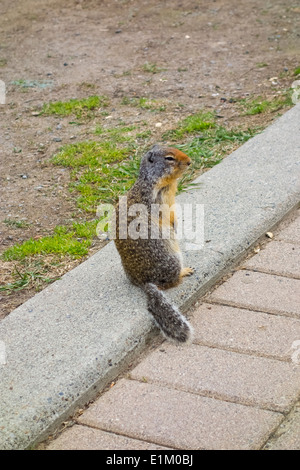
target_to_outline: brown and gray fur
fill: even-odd
[[[169,208],[175,203],[175,196],[177,188],[177,181],[191,162],[190,158],[179,150],[174,148],[154,146],[151,150],[144,155],[141,161],[139,176],[136,182],[127,195],[127,211],[134,204],[142,204],[147,207],[147,215],[140,213],[139,221],[144,221],[147,229],[142,238],[133,239],[128,236],[124,240],[122,234],[126,233],[128,226],[138,216],[135,214],[119,221],[120,209],[120,201],[116,209],[117,220],[115,244],[120,255],[124,269],[131,282],[140,287],[146,292],[148,299],[148,309],[156,323],[167,338],[178,343],[184,343],[191,339],[192,329],[185,317],[180,313],[176,306],[172,305],[161,290],[176,286],[181,282],[183,277],[193,274],[193,269],[183,267],[180,249],[175,235],[176,227],[176,215],[174,211],[162,211],[156,219],[151,218],[151,204],[162,204]],[[159,238],[151,238],[151,224],[156,226],[159,234]],[[162,238],[162,231],[166,226],[169,231],[168,239]]]

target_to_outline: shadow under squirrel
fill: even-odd
[[[175,194],[177,190],[177,180],[191,163],[191,159],[178,149],[167,147],[161,147],[156,145],[142,157],[138,179],[127,194],[127,204],[125,218],[122,214],[122,197],[116,208],[116,235],[115,244],[120,255],[125,272],[132,283],[142,288],[148,296],[148,309],[163,334],[170,340],[177,343],[184,343],[191,340],[192,329],[189,323],[176,306],[172,305],[161,290],[177,286],[184,276],[188,276],[193,273],[193,269],[183,267],[181,253],[176,236],[176,212],[171,208],[175,202]],[[135,231],[139,237],[129,236],[128,229],[131,223],[135,223],[137,228],[141,228],[140,232]],[[153,204],[160,205],[160,211],[153,215]],[[162,238],[163,230],[168,230],[168,238]],[[153,229],[159,236],[153,237]],[[131,206],[140,204],[144,206]]]

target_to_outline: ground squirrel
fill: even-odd
[[[183,267],[181,252],[175,235],[176,229],[176,211],[168,209],[175,204],[175,194],[177,190],[177,180],[191,163],[191,159],[177,148],[161,147],[156,145],[142,157],[138,179],[126,196],[127,210],[125,218],[120,199],[116,209],[116,233],[115,244],[120,255],[124,269],[131,282],[140,287],[146,292],[148,299],[148,309],[156,323],[167,338],[178,343],[184,343],[191,339],[192,329],[185,317],[180,313],[176,306],[172,305],[161,290],[178,285],[184,276],[188,276],[193,273],[193,269]],[[132,221],[139,230],[139,238],[128,235],[128,230]],[[162,237],[162,232],[168,230],[167,238]],[[153,231],[158,235],[153,237]],[[157,212],[153,211],[155,207]]]

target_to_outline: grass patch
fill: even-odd
[[[35,80],[17,79],[19,80],[12,81],[11,84],[23,89],[32,88],[39,88],[43,89],[49,87],[53,85],[53,81],[51,80],[45,80],[43,81]]]
[[[300,67],[296,67],[298,68],[295,68],[293,73],[295,77],[296,76],[300,74]]]
[[[54,234],[37,239],[30,238],[30,239],[20,244],[16,244],[4,251],[1,257],[4,261],[23,260],[28,257],[39,255],[46,255],[50,254],[61,255],[69,255],[73,258],[80,258],[88,253],[88,249],[91,244],[93,239],[96,235],[96,228],[98,220],[81,223],[73,223],[73,225],[69,227],[65,226],[57,226],[54,230]]]
[[[108,101],[107,97],[103,96],[99,96],[95,95],[90,97],[79,100],[80,99],[71,99],[68,101],[62,102],[64,101],[51,102],[43,105],[42,112],[43,114],[50,115],[67,116],[74,115],[78,118],[81,118],[83,115],[88,116],[90,112],[95,110],[101,107],[105,107],[108,105]]]
[[[94,135],[99,135],[103,138],[108,140],[112,143],[130,143],[134,142],[134,136],[132,135],[132,131],[136,130],[136,126],[127,126],[114,128],[110,129],[106,129],[100,126],[97,126],[94,131]]]
[[[119,162],[125,159],[128,155],[128,149],[117,147],[114,142],[107,141],[103,142],[91,141],[85,141],[73,144],[68,144],[62,147],[59,153],[58,153],[51,159],[54,164],[72,168],[84,167],[86,166],[90,168],[100,168],[105,164]]]
[[[258,131],[258,129],[249,129],[245,130],[237,129],[233,129],[229,130],[221,126],[216,126],[215,128],[206,130],[186,143],[181,145],[176,145],[180,150],[189,155],[192,160],[192,164],[181,180],[178,187],[179,190],[185,189],[196,176],[199,170],[212,167],[219,163],[223,158],[255,135]]]
[[[137,177],[139,166],[139,160],[136,154],[137,141],[141,149],[150,136],[152,131],[139,132],[139,128],[133,125],[127,126],[122,122],[118,127],[112,128],[105,128],[99,125],[94,128],[93,134],[97,136],[99,140],[86,141],[63,146],[57,154],[53,156],[51,160],[54,164],[70,168],[71,181],[69,187],[70,191],[77,195],[76,201],[78,208],[89,213],[95,213],[97,207],[101,202],[110,203],[115,203],[119,195],[127,192]]]
[[[22,269],[15,266],[12,273],[13,281],[6,284],[0,286],[0,291],[9,295],[13,292],[22,290],[29,287],[35,287],[38,291],[40,286],[51,283],[60,278],[59,276],[51,277],[47,276],[47,268],[42,267],[43,263],[39,262],[37,263],[32,263]]]
[[[280,110],[288,106],[292,106],[291,91],[287,91],[280,96],[274,98],[270,100],[264,99],[260,96],[252,100],[241,100],[240,103],[244,109],[245,115],[254,115],[264,113],[272,113]]]
[[[180,140],[184,137],[204,130],[209,129],[216,127],[215,118],[214,113],[201,111],[193,115],[189,116],[180,122],[177,128],[169,131],[164,134],[162,138],[166,140],[169,139],[173,141]]]
[[[70,254],[71,256],[76,258],[81,257],[87,254],[90,244],[85,241],[81,242],[75,239],[69,234],[56,234],[51,236],[46,237],[36,240],[31,238],[21,244],[17,244],[7,249],[2,255],[3,260],[7,261],[16,260],[21,260],[29,256],[33,256],[41,254],[45,255],[52,253],[63,255]]]
[[[139,139],[146,139],[150,138],[152,134],[151,130],[146,130],[141,132],[140,132],[136,134],[136,138]]]
[[[120,164],[116,164],[99,169],[99,171],[94,171],[88,168],[83,171],[80,175],[77,175],[76,181],[71,183],[70,190],[79,193],[80,195],[77,199],[77,206],[87,212],[94,212],[97,206],[100,202],[115,203],[118,196],[128,191],[134,182],[138,174],[139,164],[139,159],[132,157],[133,158],[125,161]]]
[[[97,205],[101,202],[115,202],[118,194],[126,192],[129,188],[137,174],[137,160],[132,156],[134,152],[134,145],[123,147],[112,141],[105,140],[100,142],[92,141],[88,141],[64,146],[51,160],[54,164],[72,168],[71,177],[70,191],[79,193],[77,200],[78,207],[88,212],[95,212]],[[109,132],[98,128],[97,132],[101,134]],[[115,140],[121,140],[118,136],[122,136],[122,132],[117,136],[114,135]],[[112,130],[113,135],[116,130]],[[127,143],[129,139],[125,139]]]
[[[166,104],[158,100],[148,98],[144,97],[137,98],[135,97],[131,98],[124,96],[121,102],[122,105],[127,105],[140,108],[143,109],[152,111],[161,112],[166,111]]]
[[[31,225],[29,223],[21,220],[20,221],[18,220],[10,219],[6,219],[2,222],[5,224],[9,227],[13,228],[24,229],[22,228],[27,228]]]
[[[147,73],[156,74],[168,70],[157,66],[157,64],[155,63],[151,63],[147,62],[142,66],[142,70]]]

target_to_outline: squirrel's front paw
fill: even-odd
[[[186,267],[181,270],[180,276],[182,277],[191,276],[194,272],[194,268]]]

